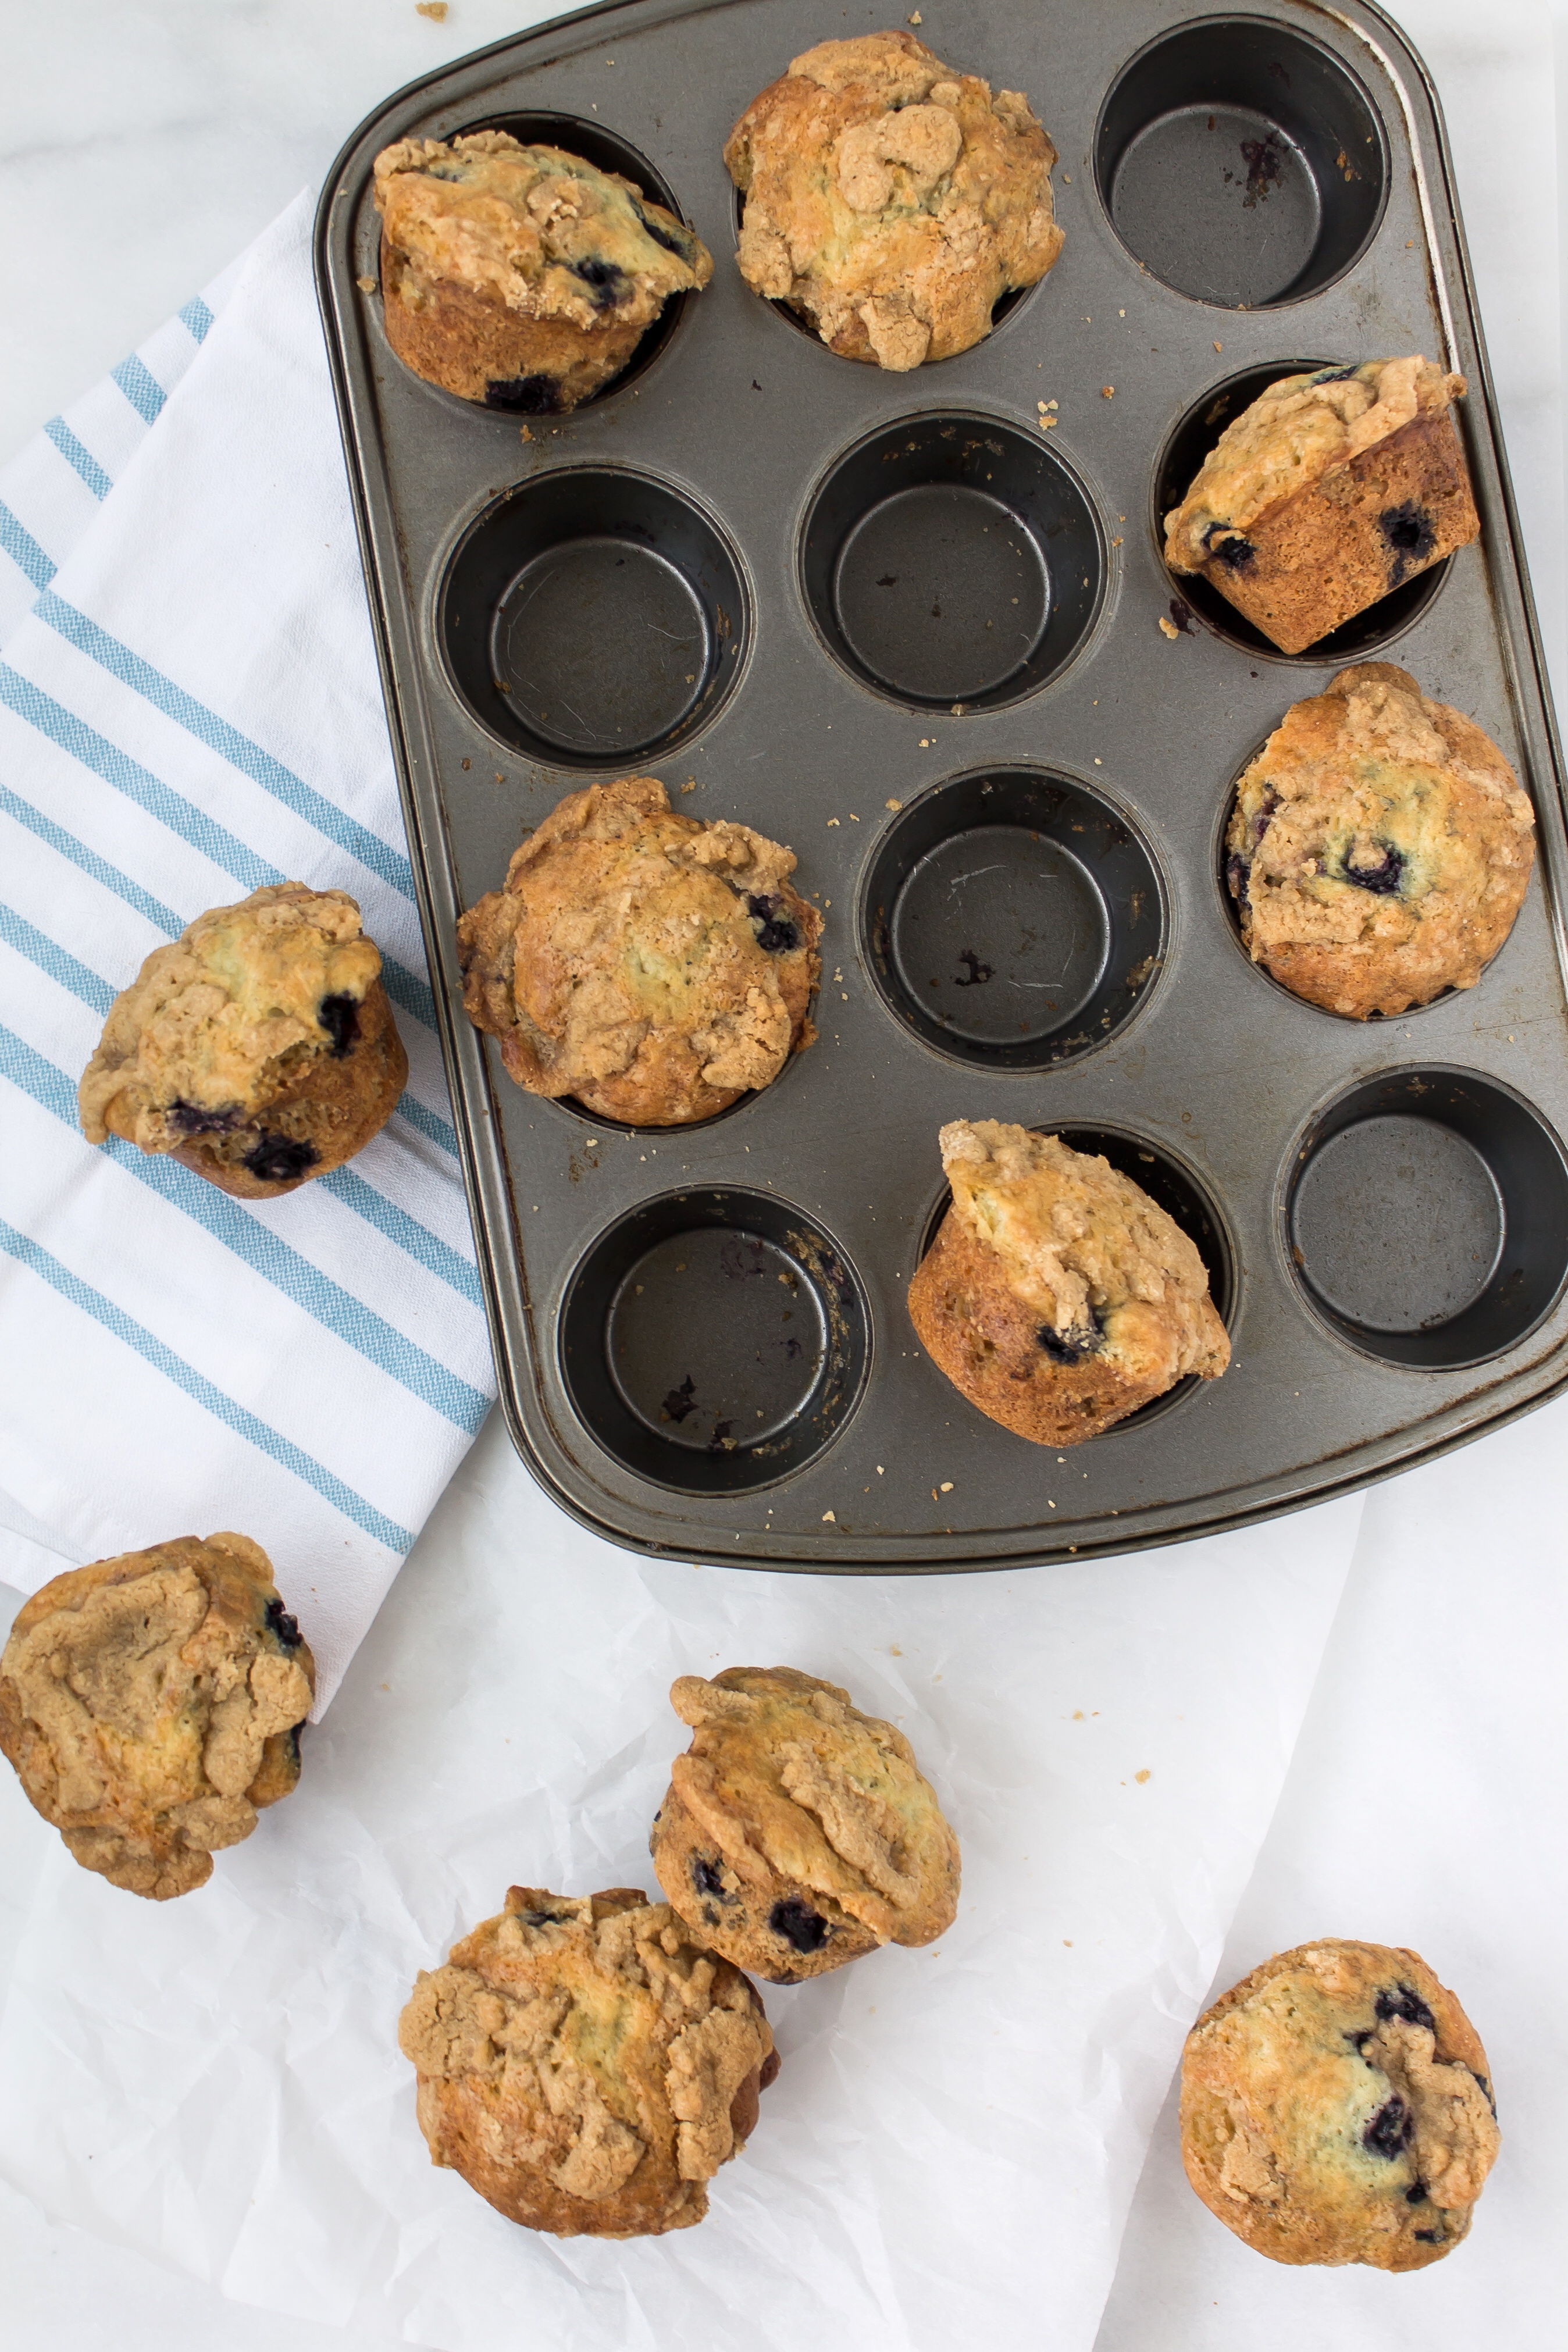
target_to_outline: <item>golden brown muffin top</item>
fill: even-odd
[[[943,1166],[952,1189],[952,1212],[963,1227],[996,1252],[1005,1286],[1068,1346],[1089,1345],[1139,1381],[1158,1375],[1166,1386],[1191,1372],[1214,1377],[1229,1362],[1229,1340],[1209,1297],[1207,1271],[1192,1239],[1138,1185],[1100,1157],[1075,1151],[1058,1138],[990,1119],[945,1125],[939,1133]]]
[[[359,906],[347,893],[289,882],[259,888],[240,903],[205,912],[173,942],[148,956],[135,982],[117,998],[79,1087],[80,1121],[89,1141],[102,1144],[110,1131],[108,1113],[115,1106],[117,1128],[145,1150],[168,1153],[227,1114],[240,1127],[298,1078],[307,1059],[341,1051],[345,1034],[353,1034],[353,1013],[380,975],[382,959],[374,944],[362,934]]]
[[[747,195],[738,263],[757,292],[809,310],[825,341],[896,371],[969,348],[988,331],[992,307],[1004,290],[1035,284],[1054,264],[1064,239],[1053,218],[1049,174],[1056,152],[1024,97],[949,68],[910,33],[900,30],[824,43],[804,53],[744,111],[724,149],[731,177]]]
[[[665,208],[645,197],[633,183],[559,149],[521,144],[504,131],[484,130],[451,141],[404,140],[374,159],[374,196],[388,243],[406,257],[402,297],[416,303],[437,282],[456,282],[522,315],[592,328],[610,315],[618,325],[652,321],[670,295],[705,286],[711,277],[712,258],[700,240]]]
[[[1467,392],[1467,382],[1415,355],[1284,377],[1268,387],[1226,428],[1179,505],[1165,515],[1166,558],[1177,572],[1197,572],[1226,540],[1243,536],[1260,514],[1415,419],[1440,410]]]

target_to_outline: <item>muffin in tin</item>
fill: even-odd
[[[1507,938],[1527,891],[1534,855],[1532,807],[1504,755],[1475,722],[1455,709],[1426,698],[1411,674],[1390,664],[1367,663],[1342,670],[1322,694],[1294,704],[1241,779],[1226,837],[1226,877],[1251,957],[1306,1002],[1356,1018],[1401,1013],[1452,989],[1472,988]]]
[[[1180,2105],[1182,2157],[1190,2182],[1202,2201],[1247,2245],[1289,2265],[1363,2263],[1393,2273],[1419,2269],[1445,2257],[1465,2236],[1500,2143],[1486,2053],[1459,2003],[1414,1951],[1328,1938],[1273,1957],[1223,1996],[1194,2026],[1184,2050]]]
[[[443,141],[409,139],[384,150],[374,163],[374,200],[382,215],[381,280],[386,335],[395,352],[416,373],[468,400],[533,415],[569,412],[619,373],[670,297],[708,284],[712,258],[700,238],[629,181],[557,148],[525,144],[493,129]]]
[[[1207,1270],[1192,1239],[1134,1182],[1100,1157],[1075,1151],[1057,1137],[992,1120],[957,1121],[942,1127],[939,1142],[953,1200],[910,1285],[908,1304],[916,1332],[936,1365],[982,1413],[1038,1444],[1065,1446],[1096,1436],[1188,1377],[1218,1378],[1229,1364],[1229,1338],[1209,1295]]]
[[[124,1890],[159,1901],[191,1892],[211,1877],[213,1853],[248,1837],[259,1811],[290,1793],[300,1778],[300,1732],[312,1700],[316,1675],[311,1653],[277,1591],[268,1555],[247,1536],[226,1532],[180,1538],[57,1575],[21,1607],[0,1657],[0,1745],[36,1810],[58,1829],[76,1861]]]
[[[945,1931],[955,1916],[960,1880],[960,1846],[905,1738],[894,1726],[859,1712],[845,1690],[793,1668],[731,1668],[710,1679],[682,1675],[670,1689],[671,1705],[694,1733],[689,1751],[674,1759],[670,1786],[654,1824],[649,1844],[660,1885],[693,1933],[734,1962],[776,1982],[791,1983],[831,1970],[889,1942],[922,1947]]]
[[[738,257],[742,275],[758,294],[787,303],[838,354],[901,372],[969,350],[989,332],[994,306],[1005,292],[1035,285],[1056,263],[1064,237],[1053,216],[1050,174],[1057,152],[1023,96],[948,67],[910,33],[900,30],[825,42],[794,58],[786,74],[752,100],[723,151],[731,179],[746,197]]]
[[[83,1132],[96,1145],[115,1135],[152,1155],[168,1154],[229,1194],[251,1200],[279,1197],[349,1160],[377,1133],[397,1104],[408,1066],[382,981],[380,950],[363,934],[359,907],[349,894],[290,882],[261,887],[239,903],[209,910],[146,960],[135,982],[117,998],[78,1092]]]
[[[794,853],[727,819],[706,823],[671,812],[664,785],[651,777],[633,777],[568,794],[513,855],[503,889],[487,894],[459,919],[458,939],[468,1017],[499,1040],[504,1066],[518,1084],[542,1097],[572,1097],[595,1114],[636,1126],[673,1126],[709,1118],[776,1078],[790,1056],[815,1040],[808,1007],[820,973],[821,914],[793,888]]]
[[[744,2147],[758,2121],[760,2094],[779,2070],[762,2000],[745,1977],[692,1937],[667,1904],[649,1904],[641,1890],[612,1889],[582,1899],[514,1886],[502,1910],[456,1944],[445,1967],[420,1975],[399,2023],[399,2044],[417,2071],[417,2116],[435,2165],[452,2168],[510,2221],[557,2235],[623,2239],[667,2232],[698,2224],[708,2211],[707,2182]]]
[[[1465,394],[1467,382],[1415,355],[1285,376],[1271,385],[1226,428],[1177,508],[1165,516],[1165,551],[1174,572],[1201,575],[1280,650],[1297,655],[1479,535],[1479,523],[1450,404]]]

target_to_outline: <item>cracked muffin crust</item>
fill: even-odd
[[[192,1891],[212,1875],[212,1853],[242,1841],[256,1828],[258,1811],[291,1793],[300,1775],[299,1734],[314,1694],[314,1659],[277,1591],[268,1555],[244,1535],[225,1531],[202,1539],[187,1536],[64,1573],[47,1583],[20,1610],[0,1658],[0,1745],[36,1810],[58,1829],[76,1861],[123,1889],[159,1901]]]
[[[1485,2051],[1459,2004],[1414,1951],[1329,1938],[1272,1958],[1226,1993],[1195,2024],[1184,2049],[1180,2113],[1183,2158],[1189,2180],[1205,2205],[1252,2248],[1292,2265],[1361,2263],[1396,2273],[1441,2260],[1464,2237],[1500,2142]]]
[[[526,414],[568,412],[619,373],[671,295],[705,287],[711,276],[712,259],[699,237],[629,181],[562,150],[521,144],[504,131],[482,131],[450,141],[407,140],[384,150],[374,163],[374,200],[383,218],[381,272],[384,321],[391,347],[415,373],[463,398]]]
[[[707,1118],[776,1077],[790,1055],[815,1041],[807,1009],[819,977],[822,916],[792,887],[795,855],[742,824],[695,820],[671,812],[663,784],[637,776],[569,794],[512,856],[504,888],[485,895],[458,924],[467,1011],[477,1026],[497,1037],[508,1074],[536,1095],[574,1097],[595,1114],[635,1125],[670,1126]]]
[[[112,1007],[79,1091],[82,1131],[96,1145],[113,1134],[152,1154],[169,1154],[231,1195],[256,1199],[277,1197],[346,1161],[377,1133],[395,1108],[407,1076],[406,1058],[381,980],[380,951],[362,932],[359,908],[348,893],[286,883],[259,888],[240,903],[204,913],[174,942],[154,950]]]
[[[731,1668],[710,1679],[683,1675],[671,1686],[671,1706],[694,1732],[690,1748],[673,1761],[671,1784],[649,1836],[655,1869],[668,1898],[696,1935],[727,1958],[776,1983],[792,1983],[828,1971],[889,1941],[920,1947],[941,1936],[955,1916],[960,1879],[959,1844],[900,1731],[856,1709],[845,1691],[793,1668]]]
[[[1005,292],[1035,285],[1057,261],[1064,238],[1053,217],[1050,173],[1057,152],[1023,97],[948,67],[911,34],[901,30],[823,43],[793,59],[786,74],[754,99],[734,127],[723,152],[731,179],[746,197],[738,258],[742,276],[760,295],[789,304],[839,354],[900,372],[968,350],[989,333],[994,306]]]
[[[1296,994],[1331,1011],[1362,1019],[1424,1005],[1448,988],[1472,988],[1507,938],[1527,891],[1534,853],[1532,809],[1508,761],[1481,729],[1454,708],[1426,698],[1412,675],[1391,664],[1367,663],[1340,672],[1323,694],[1295,704],[1241,779],[1226,835],[1226,877],[1251,957]]]
[[[613,1889],[582,1899],[514,1886],[502,1911],[455,1945],[446,1966],[420,1975],[399,2023],[399,2044],[418,2073],[417,2116],[435,2165],[451,2168],[510,2221],[560,2236],[636,2237],[694,2226],[708,2211],[707,2182],[745,2145],[758,2120],[760,2092],[777,2075],[778,2061],[760,1998],[743,1975],[693,1939],[666,1904],[649,1904],[641,1890]]]
[[[1448,405],[1466,393],[1466,381],[1415,355],[1284,377],[1270,386],[1226,427],[1178,507],[1165,516],[1166,560],[1177,573],[1199,573],[1284,652],[1297,654],[1480,534],[1466,464]]]
[[[1033,1442],[1060,1446],[1092,1438],[1190,1375],[1217,1379],[1229,1364],[1229,1338],[1209,1296],[1207,1271],[1192,1239],[1139,1186],[1100,1157],[1075,1151],[1058,1139],[996,1121],[954,1121],[942,1128],[939,1143],[953,1201],[910,1287],[909,1308],[918,1336],[938,1367],[983,1413]]]

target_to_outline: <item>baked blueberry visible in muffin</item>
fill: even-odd
[[[899,30],[823,43],[803,54],[746,109],[725,146],[725,164],[746,198],[738,259],[743,276],[759,294],[788,303],[840,354],[900,372],[968,350],[989,333],[994,305],[1005,292],[1035,285],[1053,267],[1064,239],[1053,218],[1050,173],[1057,152],[1023,97],[948,67],[910,33]]]
[[[1471,988],[1506,940],[1528,888],[1534,851],[1531,805],[1500,749],[1462,712],[1426,698],[1413,676],[1391,664],[1368,663],[1341,672],[1322,694],[1295,704],[1241,779],[1226,835],[1226,877],[1252,958],[1306,1001],[1356,1018],[1398,1013],[1453,988]]]
[[[649,1837],[656,1872],[669,1901],[695,1934],[730,1958],[775,1982],[789,1983],[832,1969],[889,1941],[921,1947],[942,1933],[955,1916],[960,1877],[959,1844],[901,1732],[856,1708],[844,1690],[792,1668],[732,1668],[709,1680],[688,1675],[674,1683],[670,1703],[694,1731],[690,1748],[672,1764],[672,1781]]]
[[[1024,1437],[1059,1447],[1095,1436],[1188,1376],[1218,1378],[1230,1361],[1228,1336],[1209,1296],[1207,1272],[1193,1240],[1135,1183],[1100,1157],[1075,1151],[1058,1138],[995,1121],[952,1121],[940,1131],[942,1163],[952,1188],[952,1202],[910,1286],[908,1303],[916,1332],[939,1368],[981,1412]]]
[[[1273,1957],[1231,1990],[1200,2019],[1186,2040],[1182,2070],[1182,2157],[1190,2182],[1207,2208],[1255,2250],[1290,2264],[1359,2263],[1397,2273],[1441,2260],[1465,2235],[1500,2142],[1486,2053],[1458,2002],[1414,1951],[1330,1938]]]
[[[384,150],[374,163],[374,199],[383,217],[381,271],[384,321],[391,346],[415,373],[467,399],[529,414],[553,414],[575,407],[621,371],[670,296],[707,285],[712,259],[699,237],[627,180],[553,147],[522,144],[503,131],[483,131],[447,141],[407,140]]]
[[[1166,560],[1178,573],[1199,573],[1284,652],[1299,653],[1480,533],[1464,457],[1448,407],[1466,392],[1465,379],[1411,356],[1287,376],[1272,384],[1226,428],[1179,506],[1165,516]]]
[[[792,1053],[814,1042],[807,1009],[820,972],[821,915],[793,888],[794,853],[724,819],[709,824],[671,812],[663,784],[639,776],[569,794],[512,856],[504,889],[483,897],[458,925],[467,1011],[476,1025],[496,1036],[510,1076],[535,1094],[573,1097],[596,1114],[637,1125],[670,1126],[707,1118],[775,1078]]]
[[[289,883],[260,887],[244,901],[201,915],[175,941],[150,954],[135,982],[117,998],[79,1090],[82,1131],[96,1145],[113,1134],[151,1154],[169,1154],[225,1191],[243,1198],[274,1198],[344,1162],[373,1138],[395,1108],[407,1075],[407,1061],[382,982],[380,951],[362,932],[359,908],[348,893]]]
[[[456,1944],[445,1967],[420,1974],[398,2027],[401,2048],[418,2072],[417,2116],[435,2165],[451,2168],[510,2221],[559,2236],[635,2237],[691,2227],[708,2212],[707,2183],[746,2143],[759,2118],[759,2093],[777,2075],[778,2061],[761,2000],[744,1976],[692,1937],[669,1907],[626,1888],[572,1899],[538,1889],[510,1888],[504,1910]]]
[[[160,1901],[200,1887],[212,1874],[212,1853],[245,1839],[257,1826],[257,1811],[291,1792],[300,1776],[299,1733],[312,1699],[315,1675],[311,1653],[275,1589],[268,1557],[247,1537],[226,1531],[204,1539],[184,1537],[56,1576],[22,1606],[0,1658],[0,1745],[34,1807],[57,1828],[77,1861],[125,1890]]]

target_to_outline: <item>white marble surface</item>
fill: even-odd
[[[1542,2038],[1559,2004],[1552,1965],[1563,1921],[1562,1717],[1568,1402],[1370,1496],[1352,1577],[1276,1820],[1235,1927],[1219,1980],[1304,1936],[1344,1932],[1423,1947],[1470,2002],[1504,2092],[1505,2153],[1468,2247],[1419,2279],[1282,2271],[1251,2257],[1203,2213],[1182,2182],[1169,2113],[1155,2137],[1101,2333],[1100,2352],[1384,2351],[1471,2352],[1477,2344],[1545,2345],[1561,2331],[1551,2256],[1568,2184],[1563,2048]],[[328,163],[363,111],[399,82],[542,15],[495,0],[457,0],[440,26],[389,0],[3,0],[0,186],[11,226],[7,355],[0,390],[0,457],[178,305]],[[1447,110],[1488,332],[1545,626],[1563,692],[1562,221],[1552,109],[1568,123],[1568,0],[1402,0],[1394,10],[1431,64]],[[0,2190],[0,2338],[8,2352],[370,2352],[391,2338],[370,2320],[348,2331],[226,2304],[209,2290],[52,2221],[14,2190]]]

